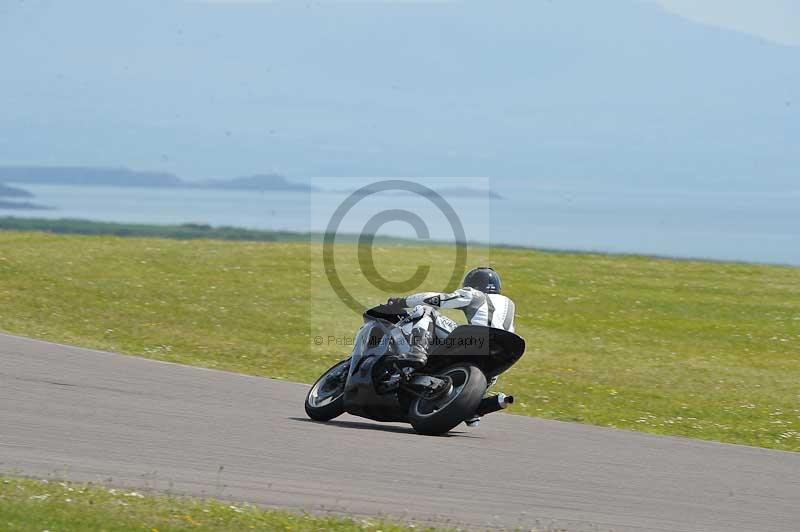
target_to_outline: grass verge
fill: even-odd
[[[363,531],[399,532],[419,528],[399,526],[373,519],[354,520],[335,517],[322,517],[278,511],[263,510],[249,505],[233,504],[218,501],[145,494],[136,491],[52,481],[0,477],[0,529],[8,532],[25,531],[37,531],[125,532],[132,531],[159,532],[192,530],[197,532],[210,531],[276,530],[309,531],[331,530],[340,532]]]
[[[517,302],[519,331],[528,341],[527,355],[501,380],[500,389],[517,397],[512,413],[797,451],[800,445],[800,268],[497,249],[491,252],[491,263],[502,272],[507,294]],[[359,317],[341,307],[332,295],[317,260],[319,244],[311,242],[278,242],[272,243],[61,236],[38,233],[0,232],[0,329],[22,335],[170,361],[309,383],[348,352],[347,340],[361,323]],[[410,277],[419,264],[446,264],[453,259],[447,247],[380,245],[374,250],[376,268],[399,279]],[[359,300],[381,302],[386,296],[365,283],[357,265],[357,248],[352,246],[336,257],[341,278]],[[450,272],[432,272],[427,286],[434,290],[444,286]],[[320,347],[312,341],[317,334],[324,339]]]

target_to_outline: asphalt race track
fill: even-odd
[[[460,428],[451,437],[422,437],[402,425],[383,425],[347,416],[326,425],[305,420],[303,385],[182,366],[0,335],[0,473],[109,483],[126,487],[147,488],[320,512],[330,511],[364,515],[390,515],[400,519],[467,528],[534,528],[538,530],[784,531],[800,531],[800,454],[664,437],[500,414],[489,415],[479,429]]]

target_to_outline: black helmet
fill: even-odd
[[[463,283],[463,287],[471,287],[487,294],[501,294],[501,281],[499,276],[491,267],[479,267],[468,272],[465,277]]]

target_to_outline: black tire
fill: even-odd
[[[413,400],[409,408],[408,419],[412,426],[418,433],[428,435],[440,435],[446,433],[474,415],[487,388],[487,381],[485,376],[479,368],[470,364],[461,363],[449,367],[436,374],[450,376],[453,380],[453,390],[446,396],[435,401],[425,400],[417,397]]]
[[[306,396],[305,403],[305,410],[310,419],[317,421],[329,421],[339,416],[344,413],[344,387],[350,362],[350,358],[338,363],[326,371],[314,384]],[[325,401],[319,401],[319,397],[320,391],[334,384],[326,382],[329,378],[334,377],[336,373],[343,374],[343,378],[340,379],[340,383],[335,383],[340,386],[335,389],[327,388]]]

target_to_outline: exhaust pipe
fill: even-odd
[[[513,396],[507,396],[500,392],[498,395],[485,398],[480,402],[476,415],[482,416],[507,408],[509,404],[513,404],[514,400]]]

